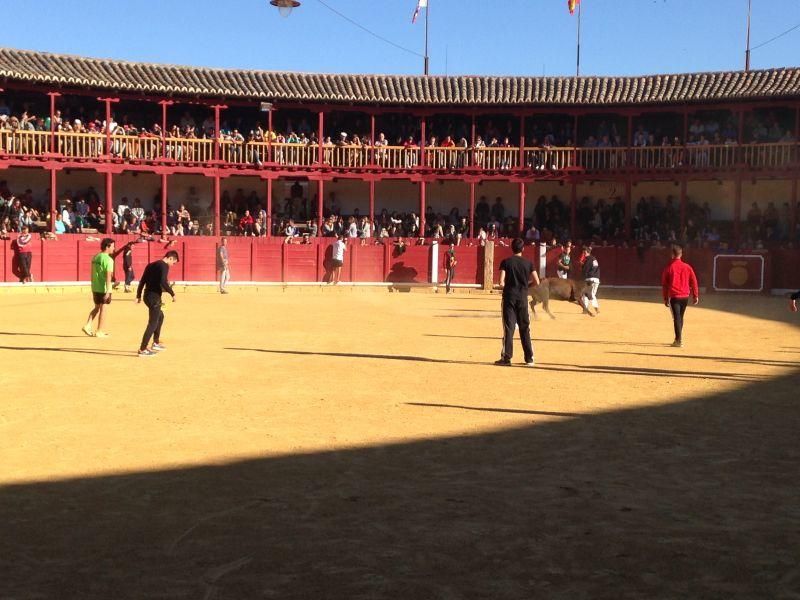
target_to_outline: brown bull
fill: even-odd
[[[549,300],[560,300],[577,303],[583,309],[581,302],[581,297],[589,292],[590,286],[587,282],[570,279],[563,279],[555,277],[549,277],[542,280],[539,285],[529,288],[529,294],[531,297],[530,305],[535,319],[539,319],[535,309],[536,304],[541,303],[546,313],[553,319],[556,317],[549,311]],[[584,312],[591,316],[595,316],[590,310],[584,309]]]

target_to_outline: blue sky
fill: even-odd
[[[18,15],[4,32],[3,46],[149,62],[252,69],[313,72],[418,74],[422,69],[422,59],[376,39],[335,15],[317,0],[307,0],[286,19],[263,0],[3,0],[4,15]],[[747,0],[583,0],[582,37],[582,74],[632,74],[743,69]],[[431,73],[441,74],[575,75],[575,18],[569,15],[565,0],[430,0]],[[329,5],[399,45],[422,53],[424,29],[422,18],[413,26],[410,19],[417,0],[324,0]],[[800,0],[753,0],[752,43],[753,47],[800,22]],[[800,28],[752,53],[752,68],[800,66]]]

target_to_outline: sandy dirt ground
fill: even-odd
[[[518,341],[514,368],[494,367],[500,348],[499,297],[493,295],[298,288],[286,291],[234,289],[227,297],[190,290],[167,306],[163,353],[148,360],[134,356],[147,314],[129,295],[117,294],[110,308],[108,340],[86,338],[79,330],[90,307],[89,294],[0,294],[0,599],[55,598],[351,599],[584,598],[800,598],[800,385],[800,322],[779,298],[710,295],[687,313],[684,349],[673,349],[670,314],[654,294],[601,294],[601,314],[590,320],[574,305],[554,303],[555,321],[543,315],[533,326],[537,367],[522,367]]]

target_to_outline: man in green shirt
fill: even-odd
[[[110,336],[103,330],[104,314],[104,306],[111,303],[112,278],[114,273],[114,262],[111,256],[115,249],[115,241],[110,238],[104,238],[101,243],[101,251],[92,258],[91,277],[91,286],[94,304],[94,308],[89,314],[88,319],[82,330],[86,335],[103,338]],[[96,316],[98,321],[96,330],[92,331],[92,323]]]

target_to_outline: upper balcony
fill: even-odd
[[[274,143],[217,141],[213,139],[188,139],[168,137],[111,135],[91,133],[3,130],[0,134],[0,159],[41,160],[94,163],[125,163],[156,166],[213,167],[239,170],[297,172],[445,174],[546,178],[561,178],[571,174],[586,174],[657,172],[667,173],[748,170],[780,170],[797,168],[800,164],[800,146],[797,142],[706,145],[674,145],[631,147],[441,147]]]

